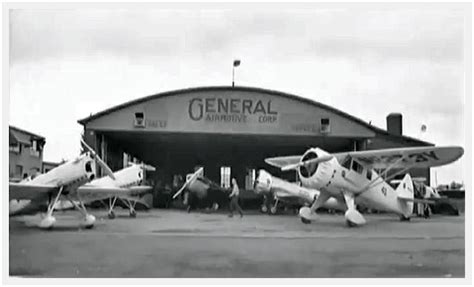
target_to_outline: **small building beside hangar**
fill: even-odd
[[[171,184],[175,175],[185,175],[194,171],[197,166],[204,167],[205,176],[225,187],[229,186],[231,177],[235,177],[241,189],[251,191],[256,170],[263,168],[278,176],[292,180],[296,179],[294,173],[282,173],[278,170],[265,164],[264,159],[268,157],[302,154],[309,148],[317,146],[329,152],[336,152],[373,149],[433,145],[426,142],[402,135],[402,116],[398,114],[390,114],[387,118],[388,129],[384,130],[371,125],[360,119],[334,108],[315,101],[287,93],[259,88],[219,86],[220,87],[201,87],[165,92],[127,102],[100,112],[78,121],[84,128],[84,138],[106,161],[114,171],[123,167],[125,154],[157,167],[155,174],[151,175],[155,182],[167,183]],[[424,177],[429,181],[429,169],[418,169],[409,171],[414,176]],[[251,194],[243,192],[243,196]]]
[[[11,125],[9,127],[9,178],[12,180],[20,180],[25,177],[34,175],[42,171],[43,157],[43,149],[46,141],[44,137]]]

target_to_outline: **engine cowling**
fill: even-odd
[[[311,148],[304,153],[302,157],[300,162],[303,164],[298,167],[298,174],[303,186],[310,188],[318,189],[325,188],[327,184],[331,181],[338,161],[334,158],[330,158],[330,154],[319,148]],[[322,161],[318,161],[319,158]]]
[[[269,173],[262,169],[260,170],[259,170],[256,178],[254,184],[254,189],[255,193],[260,194],[268,193],[271,191],[272,185],[272,177]]]

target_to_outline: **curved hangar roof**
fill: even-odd
[[[388,133],[344,112],[323,104],[301,97],[277,91],[257,88],[225,86],[221,87],[201,87],[165,92],[134,100],[108,109],[77,121],[91,130],[112,131],[182,132],[197,133],[288,135],[370,138],[380,133],[388,136]],[[418,140],[406,137],[396,136],[413,142]]]

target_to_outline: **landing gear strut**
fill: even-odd
[[[82,223],[81,221],[81,226],[87,229],[91,229],[94,225],[95,221],[96,220],[94,216],[90,214],[88,214],[86,207],[85,208],[83,201],[79,199],[80,204],[79,205],[68,196],[65,196],[84,217]]]
[[[119,199],[130,209],[129,214],[131,218],[135,218],[137,214],[135,210],[136,201],[133,201],[133,204],[129,199],[121,200],[123,199]]]
[[[109,198],[109,205],[108,218],[110,219],[114,219],[116,216],[113,209],[114,209],[115,204],[117,199],[117,197],[112,197],[114,198]]]
[[[63,186],[61,186],[58,193],[53,201],[50,201],[46,214],[39,224],[39,227],[45,229],[52,229],[53,226],[56,221],[56,219],[52,216],[55,206],[57,203],[60,197],[63,190]]]

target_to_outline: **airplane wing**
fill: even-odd
[[[17,183],[9,182],[9,192],[10,200],[15,199],[19,200],[22,199],[34,199],[41,195],[45,195],[49,193],[54,193],[59,192],[59,187],[55,185],[33,184]]]
[[[281,168],[287,166],[293,165],[299,163],[302,157],[302,155],[294,155],[292,156],[284,156],[280,157],[266,158],[265,161],[266,163],[275,167]]]
[[[79,187],[77,191],[78,196],[81,200],[88,201],[93,201],[117,196],[123,198],[136,197],[150,191],[153,188],[150,186],[137,186],[126,188],[115,187],[111,186],[109,187],[89,185],[84,185]]]
[[[432,146],[430,147],[396,148],[392,149],[370,150],[366,151],[348,152],[347,154],[354,160],[366,167],[378,169],[395,168],[405,168],[409,167],[414,168],[425,168],[439,166],[453,162],[458,159],[463,155],[464,151],[462,147],[451,146],[441,147]]]

